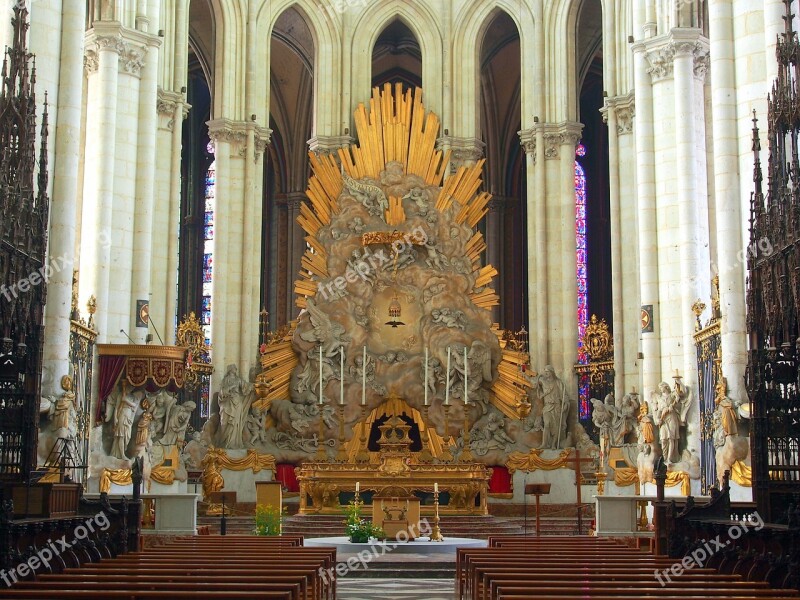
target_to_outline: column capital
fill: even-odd
[[[136,30],[123,27],[119,22],[111,21],[98,21],[85,33],[85,54],[84,65],[87,75],[96,72],[99,65],[99,54],[102,50],[118,53],[120,73],[128,74],[138,78],[141,74],[149,48],[153,47],[157,48],[162,44],[162,40],[157,36]]]
[[[310,151],[316,154],[335,154],[339,149],[344,148],[350,145],[355,141],[354,138],[348,135],[336,136],[331,136],[315,135],[307,141]]]
[[[709,40],[702,35],[702,30],[694,28],[673,28],[669,33],[642,41],[633,46],[634,50],[644,50],[646,58],[650,66],[647,70],[654,83],[672,78],[674,70],[674,60],[678,57],[692,56],[694,63],[694,74],[697,79],[704,81],[708,68]]]
[[[164,128],[173,132],[175,119],[176,110],[179,106],[182,107],[182,116],[184,120],[188,116],[191,105],[185,101],[185,97],[182,93],[164,90],[159,87],[157,93],[157,113],[167,119]]]
[[[622,96],[618,96],[605,99],[604,106],[600,109],[604,123],[608,123],[608,115],[611,110],[616,114],[616,129],[619,136],[632,133],[633,127],[633,121],[635,114],[635,100],[633,92]]]
[[[535,164],[537,155],[536,136],[540,128],[540,124],[536,123],[533,127],[518,131],[521,146],[523,147],[526,154],[531,154]]]
[[[484,157],[486,144],[482,141],[476,138],[466,137],[458,137],[445,135],[438,138],[436,142],[436,149],[441,150],[450,149],[451,153],[450,168],[452,172],[463,166],[468,166],[474,164]]]
[[[573,153],[581,138],[583,128],[583,124],[569,121],[565,121],[560,123],[549,123],[541,124],[537,125],[542,128],[544,133],[544,156],[545,160],[558,159],[560,155],[560,147],[568,145],[573,146]]]
[[[220,142],[230,144],[232,156],[246,157],[247,151],[247,143],[248,133],[252,130],[254,134],[255,145],[254,152],[254,161],[258,161],[270,142],[272,130],[258,125],[252,121],[244,121],[222,118],[208,121],[209,136],[215,146]]]

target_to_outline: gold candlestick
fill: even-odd
[[[445,415],[444,422],[444,443],[443,450],[440,456],[440,460],[445,463],[452,462],[453,460],[453,456],[449,449],[450,442],[449,427],[449,411],[450,407],[449,404],[444,404],[444,411]]]
[[[440,522],[439,511],[439,494],[438,489],[434,489],[434,523],[430,537],[430,541],[435,542],[442,542],[445,540],[441,534],[439,523]]]
[[[366,434],[367,427],[366,420],[366,407],[362,405],[361,410],[361,414],[362,426],[360,436],[359,450],[356,456],[356,462],[361,463],[369,463],[370,457],[367,446],[368,441]]]
[[[344,405],[339,405],[339,430],[338,449],[336,457],[337,462],[347,462],[348,458],[345,446],[345,429],[344,422],[345,414]]]
[[[423,408],[423,424],[425,425],[425,429],[421,428],[421,432],[420,432],[422,447],[418,458],[421,463],[429,463],[433,461],[433,456],[430,450],[430,443],[429,434],[427,429],[429,425],[429,408],[426,404]]]
[[[604,495],[605,483],[607,478],[607,474],[604,470],[600,470],[595,473],[597,480],[597,492],[600,496]]]
[[[464,409],[464,420],[463,443],[463,449],[460,456],[460,462],[471,462],[474,460],[470,446],[470,433],[468,409],[469,404],[465,404]]]

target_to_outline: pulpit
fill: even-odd
[[[398,535],[403,532],[402,538],[409,540],[415,539],[415,535],[420,529],[420,499],[415,496],[373,496],[372,500],[373,514],[372,521],[374,525],[381,527],[389,538],[398,539]]]

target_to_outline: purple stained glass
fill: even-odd
[[[204,253],[203,265],[203,269],[206,270],[211,270],[213,266],[213,258],[212,254],[208,253],[206,253],[205,255]]]
[[[203,248],[204,252],[202,270],[203,294],[201,305],[201,322],[204,326],[204,330],[207,344],[211,345],[211,322],[212,316],[211,295],[213,276],[213,252],[215,199],[216,185],[216,164],[213,160],[206,173],[205,182],[204,225],[203,235],[204,239]],[[208,390],[204,389],[203,395],[205,406],[205,412],[208,413]],[[209,143],[206,149],[210,156],[214,154],[213,144]]]

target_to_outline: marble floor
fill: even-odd
[[[454,600],[454,581],[450,579],[412,579],[408,578],[398,579],[368,578],[344,578],[337,581],[337,599],[342,600],[370,600],[389,599],[412,600]]]

